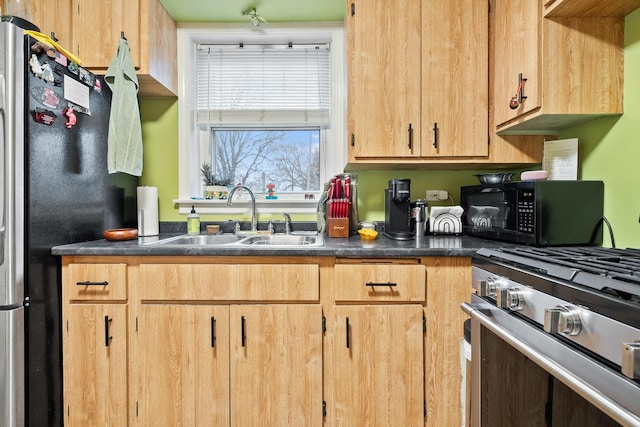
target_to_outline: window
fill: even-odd
[[[259,206],[260,211],[282,212],[285,207],[290,212],[314,212],[324,182],[337,173],[341,173],[346,162],[345,125],[345,66],[342,24],[306,24],[268,27],[257,32],[245,25],[218,25],[212,28],[200,24],[181,27],[178,34],[179,52],[180,105],[180,194],[178,202],[182,214],[203,194],[201,166],[206,163],[211,166],[216,177],[245,185],[252,189],[260,204],[266,197],[268,184],[274,184],[278,199]],[[225,203],[198,200],[200,213],[229,212]]]

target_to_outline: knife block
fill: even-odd
[[[350,222],[348,217],[333,218],[329,217],[327,220],[327,233],[329,237],[337,237],[348,238],[350,234],[349,226]]]

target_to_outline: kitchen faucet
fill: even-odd
[[[252,201],[251,207],[252,211],[251,226],[251,231],[257,231],[257,219],[256,206],[256,202],[254,194],[251,189],[245,186],[241,185],[236,185],[231,191],[228,196],[227,205],[230,206],[232,205],[232,198],[234,194],[239,188],[246,189],[250,196]]]
[[[285,234],[291,234],[292,229],[291,228],[291,218],[289,214],[287,213],[283,213],[282,215],[284,216],[285,220]]]

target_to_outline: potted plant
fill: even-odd
[[[201,169],[202,178],[204,186],[204,199],[226,199],[228,196],[228,187],[233,181],[227,177],[219,177],[215,175],[211,164],[206,162],[202,164]]]

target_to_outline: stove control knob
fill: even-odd
[[[549,333],[561,333],[567,335],[578,335],[581,331],[582,327],[582,323],[579,310],[577,308],[569,306],[557,306],[550,309],[545,309],[544,322],[543,329]]]
[[[621,368],[624,375],[630,378],[638,380],[640,379],[640,340],[633,343],[623,343],[622,363]]]
[[[525,303],[524,294],[520,288],[516,287],[511,287],[513,288],[501,289],[498,291],[496,301],[498,306],[502,308],[506,308],[514,311],[523,310]]]
[[[485,280],[479,280],[479,296],[490,297],[496,297],[497,291],[499,287],[500,278],[493,277],[489,277]]]

